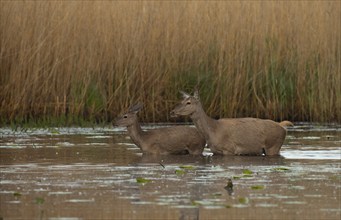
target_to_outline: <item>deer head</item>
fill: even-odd
[[[183,95],[183,99],[171,112],[171,116],[174,117],[181,115],[183,116],[190,115],[197,111],[198,107],[202,106],[201,105],[199,97],[198,90],[195,90],[193,96],[189,95],[189,94],[182,91],[179,92]]]
[[[137,120],[137,116],[136,114],[142,109],[143,105],[142,103],[138,103],[130,107],[126,113],[116,119],[115,124],[118,126],[126,127],[131,125],[135,123]]]

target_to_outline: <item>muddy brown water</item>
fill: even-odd
[[[333,124],[321,125],[301,123],[288,131],[288,135],[279,157],[211,156],[209,150],[205,149],[205,156],[159,156],[143,155],[127,136],[124,129],[116,128],[57,128],[16,131],[5,128],[0,129],[0,219],[184,219],[341,219],[341,126]],[[144,129],[150,129],[158,126],[145,126]]]

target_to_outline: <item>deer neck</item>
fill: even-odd
[[[136,120],[133,124],[127,127],[127,129],[128,133],[132,140],[137,146],[141,148],[142,140],[142,136],[143,132],[140,125],[138,121]]]
[[[209,141],[213,134],[214,134],[217,121],[213,119],[208,116],[207,115],[204,111],[201,105],[200,105],[197,111],[195,112],[190,116],[193,122],[200,133],[205,137],[206,141]]]

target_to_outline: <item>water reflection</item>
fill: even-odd
[[[93,129],[69,128],[16,132],[6,129],[0,130],[0,170],[0,218],[31,218],[56,219],[60,218],[91,219],[97,218],[124,219],[158,219],[162,218],[177,219],[224,219],[228,216],[233,219],[284,219],[296,219],[304,216],[311,219],[338,219],[341,213],[340,184],[341,178],[340,155],[341,129],[335,125],[329,126],[313,126],[309,124],[303,124],[290,130],[280,157],[212,156],[206,150],[206,156],[183,155],[173,156],[142,155],[138,148],[130,142],[122,130],[97,128]],[[225,189],[231,180],[233,191]]]

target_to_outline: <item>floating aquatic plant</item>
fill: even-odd
[[[196,201],[192,201],[191,203],[193,206],[197,206],[201,205],[200,202]]]
[[[190,165],[182,165],[178,167],[182,169],[186,169],[190,170],[194,169],[194,167]]]
[[[60,132],[55,128],[50,128],[48,129],[51,134],[60,134]]]
[[[248,204],[249,203],[249,199],[246,197],[240,197],[238,200],[239,203],[242,204]]]
[[[22,194],[18,192],[14,192],[13,195],[13,196],[18,197],[20,197]]]
[[[244,171],[243,169],[243,174],[246,175],[251,175],[254,173],[250,170],[246,169]]]
[[[243,177],[245,178],[249,178],[254,176],[250,174],[249,174],[244,174]]]
[[[137,183],[139,183],[143,184],[151,182],[151,180],[143,178],[144,177],[137,177],[136,180]]]
[[[187,171],[185,170],[193,170],[194,168],[193,166],[189,165],[180,165],[179,168],[181,169],[176,169],[175,172],[177,175],[184,175]]]
[[[265,186],[263,185],[255,185],[250,187],[252,188],[250,189],[257,190],[261,190],[265,188]]]
[[[178,175],[183,175],[187,172],[185,170],[181,169],[177,169],[176,171],[175,169],[175,174]]]
[[[41,205],[39,204],[43,204],[45,202],[44,198],[38,197],[35,199],[35,203]]]
[[[274,171],[278,171],[282,172],[285,171],[289,171],[290,169],[289,168],[281,167],[277,167],[272,169]]]

